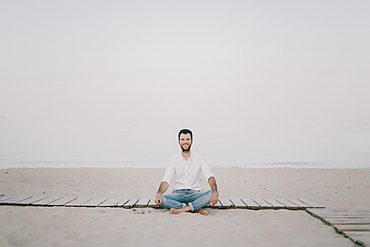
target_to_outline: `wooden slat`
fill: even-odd
[[[77,197],[63,197],[55,201],[49,203],[48,206],[64,206],[64,205],[73,201],[77,199]]]
[[[31,205],[31,203],[34,203],[43,199],[47,197],[48,196],[33,196],[33,197],[17,202],[17,205]]]
[[[329,219],[332,220],[346,220],[363,219],[370,219],[370,216],[368,215],[343,215],[345,216],[339,215],[321,215],[321,217],[322,217],[329,220]]]
[[[228,199],[231,201],[235,208],[240,209],[247,208],[247,206],[241,199],[237,198],[230,198],[232,199]]]
[[[77,199],[72,201],[72,202],[67,203],[63,206],[77,207],[80,207],[81,206],[85,203],[93,199],[91,198],[77,198]]]
[[[293,198],[288,198],[287,200],[293,203],[299,207],[301,209],[311,208],[311,206],[297,199]]]
[[[345,217],[349,218],[358,217],[370,217],[370,213],[366,212],[341,212],[325,212],[309,211],[311,212],[315,212],[313,213],[318,214],[323,217],[333,217],[331,218],[338,217]]]
[[[285,205],[286,208],[292,210],[297,210],[300,208],[297,205],[291,202],[286,199],[275,199],[279,202],[284,205]]]
[[[122,206],[125,208],[130,208],[134,207],[136,203],[139,199],[130,199],[130,200]]]
[[[149,198],[142,198],[144,199],[139,199],[135,204],[134,206],[138,208],[148,207],[147,206],[150,200]]]
[[[319,209],[314,208],[309,210],[314,211],[321,212],[325,212],[336,213],[334,212],[341,213],[352,213],[356,212],[359,213],[363,213],[370,212],[370,208],[339,208],[331,209],[329,208]]]
[[[117,204],[121,201],[123,200],[121,199],[109,199],[104,202],[98,205],[100,207],[112,207],[117,206]]]
[[[95,198],[81,205],[84,207],[96,207],[104,202],[108,200],[108,198]]]
[[[155,203],[155,198],[153,198],[153,200],[152,198],[148,204],[148,207],[152,208],[156,208],[160,206]]]
[[[9,195],[7,195],[0,198],[0,203],[5,202],[6,202],[13,199],[13,198],[17,198],[21,196],[17,195],[19,196]]]
[[[8,195],[0,197],[0,205],[1,203],[1,202],[6,201],[12,198],[12,197],[16,197],[15,196],[11,196]]]
[[[27,199],[32,197],[32,195],[23,196],[25,195],[21,196],[16,196],[6,200],[2,201],[1,204],[10,205],[17,204],[17,202]]]
[[[313,208],[324,208],[326,207],[320,204],[304,198],[298,198],[298,200],[304,203],[309,205]]]
[[[229,200],[231,199],[219,198],[218,201],[218,203],[213,206],[220,209],[226,209],[234,207],[233,203]]]
[[[219,203],[221,203],[223,209],[224,208],[229,208],[233,207],[233,203],[229,200],[231,199],[219,198]]]
[[[257,198],[253,198],[253,202],[254,201],[259,205],[261,209],[273,209],[273,206],[265,201],[264,199]]]
[[[270,204],[272,205],[272,206],[275,210],[282,209],[286,209],[285,205],[281,204],[281,203],[274,199],[268,198],[263,199]]]
[[[324,218],[325,222],[330,225],[370,225],[370,218],[358,219],[337,219],[339,218],[334,219],[328,218]]]
[[[63,197],[50,196],[48,197],[47,197],[41,200],[34,202],[30,203],[30,205],[37,206],[44,206],[48,205],[48,204],[53,202],[62,198]]]
[[[128,203],[129,201],[130,203],[130,199],[122,199],[119,203],[118,202],[116,206],[121,207]]]
[[[343,231],[342,233],[346,236],[369,236],[370,238],[370,231]]]
[[[22,201],[30,198],[34,196],[31,195],[29,195],[25,196],[19,197],[15,199],[10,200],[15,204],[18,202],[21,202]]]
[[[370,225],[334,225],[333,227],[339,232],[348,231],[370,231]]]
[[[260,208],[260,205],[258,204],[253,200],[249,198],[242,198],[241,200],[246,204],[248,209],[257,210],[261,209]]]

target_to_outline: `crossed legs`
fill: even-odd
[[[162,195],[162,203],[161,207],[164,208],[169,209],[171,214],[177,214],[190,211],[202,214],[202,215],[206,215],[209,213],[201,208],[208,205],[211,197],[212,191],[203,192],[190,190],[177,190],[170,194]]]

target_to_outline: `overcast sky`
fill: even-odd
[[[214,0],[128,1],[116,0],[92,1],[66,0],[54,1],[2,0],[0,4],[0,116],[15,117],[28,117],[83,118],[100,116],[109,118],[134,117],[281,117],[346,117],[370,116],[369,106],[370,102],[370,0],[266,1],[220,1]]]

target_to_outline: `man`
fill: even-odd
[[[163,208],[169,209],[171,214],[178,214],[184,212],[190,211],[202,214],[203,215],[208,215],[208,212],[201,208],[209,204],[214,205],[218,202],[218,192],[215,177],[202,157],[191,152],[191,147],[193,140],[193,135],[191,131],[187,129],[182,129],[178,134],[178,141],[182,151],[181,153],[170,160],[164,176],[157,192],[155,202]],[[205,178],[209,183],[211,190],[205,192],[201,192],[200,181],[200,172],[202,172]],[[173,187],[173,192],[169,194],[163,195],[163,194],[171,184]]]

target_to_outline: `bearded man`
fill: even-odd
[[[208,211],[201,209],[209,204],[214,205],[218,202],[218,193],[216,180],[209,166],[202,157],[191,152],[191,148],[193,141],[193,133],[188,129],[182,129],[178,134],[178,142],[181,148],[181,153],[170,159],[169,163],[156,195],[155,203],[161,207],[167,209],[169,209],[171,214],[177,214],[189,211],[199,213],[203,215],[208,215]],[[201,172],[212,190],[202,191],[200,184],[200,178]],[[174,188],[171,194],[164,194],[170,185]]]

